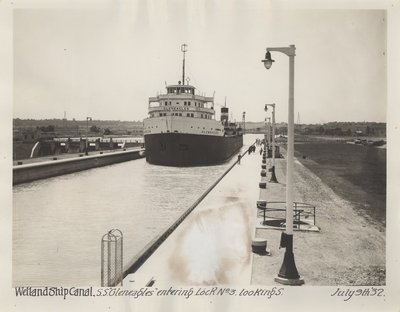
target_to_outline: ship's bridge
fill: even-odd
[[[158,95],[155,97],[150,97],[148,109],[149,117],[152,118],[166,116],[176,116],[200,118],[213,119],[215,115],[214,104],[214,97],[208,97],[195,94],[195,86],[187,85],[177,84],[179,85],[168,85],[166,88],[168,93]]]
[[[184,85],[178,84],[180,85],[171,85],[167,86],[167,94],[190,94],[195,95],[195,87],[190,85]]]

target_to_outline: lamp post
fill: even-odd
[[[85,155],[88,155],[88,135],[89,129],[88,125],[89,119],[91,122],[92,118],[90,117],[86,117],[87,128],[86,131],[87,129],[86,134],[85,149]]]
[[[264,143],[264,149],[265,157],[268,157],[267,150],[268,152],[268,128],[267,117],[265,117],[265,126]]]
[[[286,248],[283,262],[280,270],[275,280],[280,283],[288,285],[300,285],[304,284],[304,280],[299,275],[295,263],[293,248],[293,178],[294,156],[294,73],[295,45],[291,45],[288,47],[277,47],[267,48],[265,57],[262,61],[266,69],[269,69],[274,61],[271,57],[270,51],[281,52],[289,57],[289,79],[288,122],[287,160],[286,185],[286,226],[285,233],[282,232],[280,246]]]
[[[243,134],[245,134],[245,128],[246,130],[245,123],[245,118],[246,112],[243,112],[242,116],[243,126]]]
[[[265,110],[266,112],[268,110],[268,106],[271,106],[273,108],[272,115],[272,159],[273,159],[271,171],[271,177],[270,182],[277,183],[278,183],[275,173],[275,150],[276,146],[275,137],[275,104],[265,104]]]
[[[271,143],[271,139],[270,141],[271,135],[271,126],[270,128],[271,119],[270,117],[266,117],[266,126],[267,132],[266,130],[267,140],[267,158],[269,158],[269,151]]]

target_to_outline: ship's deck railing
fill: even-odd
[[[177,106],[179,105],[171,106],[164,106],[158,105],[160,106],[152,106],[148,108],[148,112],[150,113],[159,112],[173,111],[174,112],[200,112],[212,114],[215,114],[215,110],[213,108],[209,108],[203,107],[205,108],[194,106]]]
[[[89,137],[87,138],[88,142],[94,142],[98,141],[102,143],[107,143],[111,142],[118,143],[144,143],[144,141],[143,137],[131,137],[127,138],[119,137],[110,137],[106,138],[100,137]],[[53,138],[53,141],[58,142],[65,142],[69,141],[74,142],[85,141],[87,137],[74,137],[72,138]]]
[[[205,96],[189,94],[183,93],[179,93],[181,94],[164,94],[158,95],[155,97],[149,97],[149,103],[162,101],[167,100],[191,100],[195,100],[203,102],[213,102],[215,98]]]

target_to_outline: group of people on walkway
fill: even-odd
[[[256,152],[256,145],[254,144],[252,145],[248,148],[248,151],[249,155],[254,152]]]
[[[256,139],[255,145],[256,144],[258,146],[263,145],[265,143],[265,139]]]
[[[260,149],[259,154],[262,155],[263,151],[263,146],[265,143],[265,139],[256,139],[255,143],[253,145],[249,146],[248,150],[248,154],[255,153],[258,145],[259,147],[260,145]],[[241,156],[239,153],[238,158],[238,164],[240,164]]]

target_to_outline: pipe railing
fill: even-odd
[[[286,212],[286,201],[267,201],[265,208],[258,207],[258,216],[263,218],[263,225],[268,225],[275,222],[280,221],[279,227],[284,227],[286,220],[285,214]],[[316,206],[307,203],[299,202],[293,202],[293,212],[294,228],[300,230],[302,229],[302,225],[306,225],[303,220],[311,217],[313,221],[312,225],[316,225]]]

